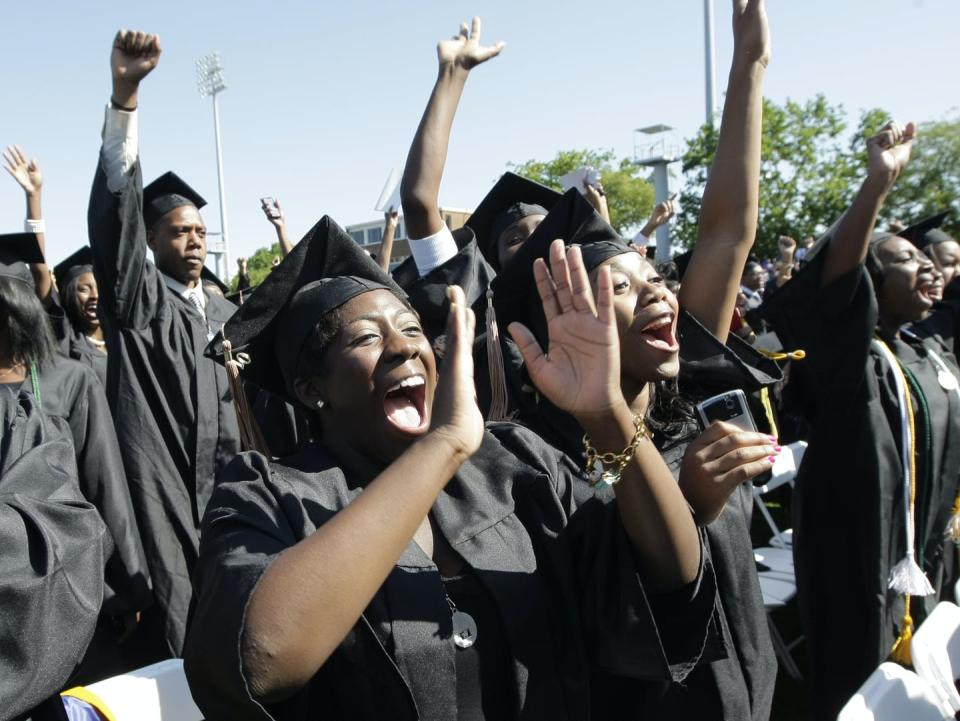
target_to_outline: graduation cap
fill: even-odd
[[[225,361],[222,344],[224,339],[230,340],[233,353],[247,353],[251,362],[243,368],[243,377],[263,388],[290,400],[296,401],[293,384],[302,348],[321,318],[360,294],[374,290],[387,290],[404,299],[404,293],[367,253],[328,216],[324,216],[265,279],[241,306],[207,347],[206,355],[221,363]]]
[[[693,255],[693,251],[692,249],[676,255],[673,259],[672,262],[676,269],[677,275],[676,280],[681,282],[688,268]]]
[[[525,324],[542,344],[546,339],[546,322],[536,287],[533,265],[537,257],[547,260],[551,243],[559,237],[568,245],[576,244],[580,246],[584,264],[588,273],[610,258],[627,253],[637,253],[636,248],[618,234],[576,189],[571,189],[564,194],[514,257],[510,264],[493,280],[494,304],[498,318],[504,329],[515,321]]]
[[[143,215],[145,224],[148,229],[165,214],[179,207],[186,205],[192,205],[199,210],[207,204],[206,200],[195,191],[184,181],[172,171],[167,171],[143,189]]]
[[[71,281],[83,274],[88,272],[93,273],[93,258],[92,251],[89,246],[83,246],[54,267],[54,275],[56,280],[58,291],[63,292]]]
[[[34,233],[15,233],[0,235],[0,276],[19,280],[33,287],[34,283],[32,272],[27,264],[44,263],[45,259],[39,245],[38,236]]]
[[[546,215],[561,197],[560,193],[546,186],[508,171],[503,174],[476,208],[465,224],[475,232],[480,251],[494,268],[499,269],[497,242],[501,234],[513,223],[529,215],[538,214]]]
[[[951,236],[939,229],[949,216],[949,211],[945,211],[921,221],[895,234],[909,241],[921,250],[925,250],[932,245],[955,240]]]

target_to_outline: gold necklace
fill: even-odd
[[[21,362],[16,364],[15,364],[6,370],[1,372],[0,373],[0,379],[4,378],[11,374],[19,368],[23,368],[24,364]]]

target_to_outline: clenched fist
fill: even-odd
[[[121,29],[115,36],[111,54],[111,72],[113,84],[112,103],[131,110],[136,107],[139,84],[157,65],[162,51],[159,36],[139,31]]]

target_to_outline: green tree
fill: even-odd
[[[512,171],[558,190],[562,190],[560,180],[562,176],[583,166],[592,166],[600,172],[611,218],[611,223],[618,232],[625,233],[631,229],[641,227],[646,221],[654,206],[654,189],[645,177],[646,171],[627,158],[617,160],[613,150],[570,150],[559,152],[554,159],[547,161],[530,160],[519,164],[508,164]]]
[[[247,264],[247,269],[253,286],[259,285],[272,270],[274,258],[282,258],[279,242],[272,245],[258,249],[253,255],[248,257]],[[237,291],[239,278],[235,276],[231,283],[231,291]]]

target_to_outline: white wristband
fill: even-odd
[[[42,219],[26,219],[24,222],[24,231],[28,233],[40,234],[45,232],[45,221]]]
[[[459,250],[451,232],[445,224],[437,233],[422,239],[409,239],[408,243],[420,276],[423,277],[455,256]]]

